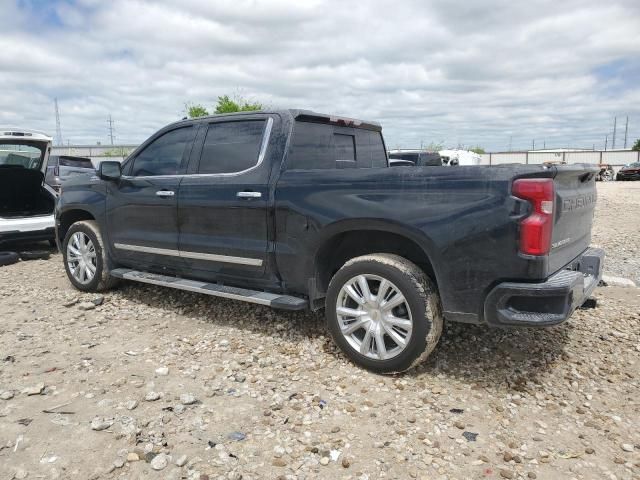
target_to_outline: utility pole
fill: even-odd
[[[626,118],[625,128],[624,141],[624,149],[626,149],[627,145],[628,126],[628,115]]]
[[[509,151],[512,151],[512,134],[509,139]]]
[[[605,140],[605,146],[604,148],[605,152],[607,150],[608,140],[608,135],[606,135]]]
[[[59,113],[58,102],[56,97],[54,100],[55,111],[56,131],[56,143],[58,146],[62,146],[63,142],[61,130],[61,126]]]
[[[109,132],[110,142],[113,147],[114,144],[114,133],[113,123],[114,123],[112,118],[111,115],[109,115],[108,120],[109,128]]]
[[[532,150],[535,150],[535,139],[533,139],[532,142]]]
[[[616,144],[616,135],[617,121],[617,117],[614,117],[614,125],[613,134],[612,145],[612,149],[615,150]]]

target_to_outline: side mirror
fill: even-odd
[[[119,180],[122,174],[120,162],[114,161],[104,161],[99,164],[98,176],[104,180],[111,181]]]

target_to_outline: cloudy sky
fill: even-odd
[[[54,98],[58,98],[64,143],[108,142],[107,117],[113,115],[118,143],[138,143],[164,125],[182,117],[186,101],[212,106],[219,94],[239,94],[273,107],[294,107],[381,121],[389,146],[415,147],[432,142],[454,145],[479,145],[494,151],[532,147],[569,145],[602,148],[607,132],[611,136],[614,116],[618,115],[618,146],[622,146],[625,116],[629,115],[629,138],[640,138],[640,1],[615,1],[537,1],[361,0],[357,2],[324,0],[154,0],[0,0],[0,125],[19,125],[55,133]]]

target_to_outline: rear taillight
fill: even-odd
[[[512,193],[515,197],[528,201],[532,206],[532,213],[520,222],[520,228],[519,249],[521,253],[529,255],[546,255],[550,252],[553,224],[554,201],[555,196],[553,179],[518,179],[513,182]]]

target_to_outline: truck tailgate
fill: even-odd
[[[556,199],[551,251],[549,255],[548,273],[552,274],[565,266],[587,249],[590,243],[592,227],[597,195],[595,180],[595,174],[599,169],[593,165],[578,164],[574,165],[557,165],[554,180]]]

